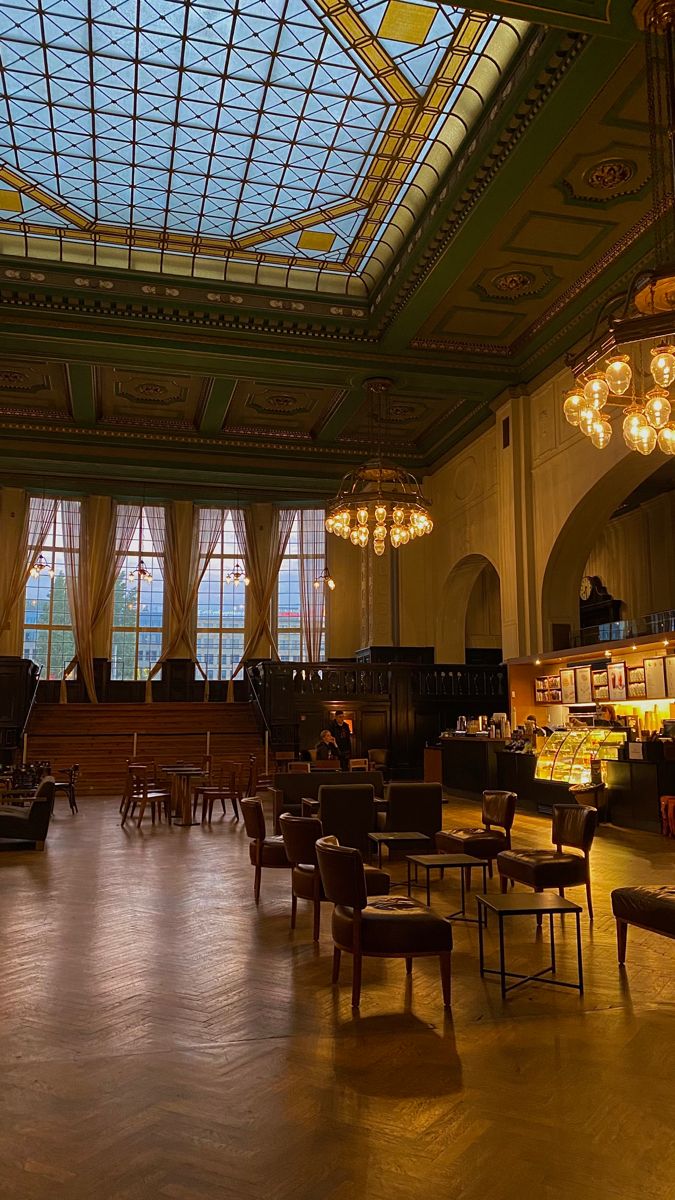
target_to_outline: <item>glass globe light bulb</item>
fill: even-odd
[[[409,526],[409,536],[411,540],[418,536],[418,532],[416,527],[412,522]]]
[[[376,522],[380,525],[384,524],[386,520],[387,516],[387,510],[385,506],[380,504],[375,507],[374,514]]]
[[[656,388],[647,393],[644,412],[649,424],[658,431],[664,427],[670,419],[671,411],[671,404],[667,393],[664,389]]]
[[[325,521],[325,530],[329,533],[333,532],[335,524],[335,518],[332,516],[328,516]]]
[[[632,378],[632,372],[629,355],[617,355],[607,361],[605,372],[605,378],[611,392],[615,395],[623,395],[630,386]]]
[[[583,391],[587,403],[598,409],[604,405],[609,395],[609,387],[604,375],[599,372],[595,372],[588,380],[585,384]]]
[[[405,518],[404,515],[404,510],[399,506],[394,508],[392,516],[395,524],[401,526],[403,523]]]
[[[402,528],[398,524],[391,527],[390,536],[392,547],[397,548],[401,545],[401,540]]]
[[[650,365],[651,374],[656,384],[662,387],[669,387],[675,378],[675,346],[669,345],[660,345],[652,348],[652,357]]]
[[[586,403],[580,410],[578,424],[581,431],[589,437],[592,433],[594,424],[598,418],[598,409]]]
[[[362,526],[358,528],[357,534],[358,544],[363,548],[368,545],[369,537],[369,531],[366,527]]]
[[[433,531],[433,522],[432,518],[428,517],[426,527],[425,533],[429,534]]]
[[[320,588],[321,584],[321,580],[316,578],[313,582],[313,587],[317,590]]]
[[[583,392],[579,387],[575,387],[568,392],[564,401],[563,410],[566,419],[572,426],[578,426],[579,422],[579,415],[581,408],[585,406],[585,397]]]
[[[658,432],[658,445],[660,450],[667,455],[675,455],[675,424],[668,424]]]
[[[349,539],[350,535],[350,527],[348,523],[341,526],[341,535],[344,540]]]
[[[355,528],[349,531],[349,538],[351,542],[355,546],[359,544],[359,530]]]
[[[640,409],[636,408],[627,412],[624,419],[623,426],[623,435],[627,445],[634,450],[641,430],[647,427],[647,420],[643,413]]]
[[[375,526],[373,532],[373,536],[375,540],[385,540],[387,532],[385,525],[379,524]]]
[[[408,528],[402,525],[401,529],[401,533],[400,537],[401,545],[405,545],[409,543],[410,539],[410,532]]]
[[[606,419],[600,419],[595,422],[591,435],[591,439],[595,448],[602,449],[608,445],[612,435],[612,428],[610,422]]]
[[[361,526],[367,525],[369,515],[367,507],[362,506],[358,508],[356,515],[358,524]]]
[[[643,455],[649,455],[655,449],[657,442],[657,432],[650,425],[646,424],[640,430],[636,441],[635,448]]]
[[[326,580],[328,588],[332,591],[334,591],[336,587],[336,583],[332,577],[330,577]]]
[[[385,547],[386,543],[382,540],[378,540],[373,543],[373,550],[376,556],[382,556],[385,552]]]

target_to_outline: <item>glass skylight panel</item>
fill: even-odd
[[[0,156],[23,184],[0,205],[0,229],[51,230],[63,258],[80,241],[95,243],[100,232],[124,253],[130,228],[155,234],[161,269],[171,270],[171,252],[191,254],[198,273],[200,255],[218,257],[226,274],[228,261],[283,255],[315,265],[344,263],[345,277],[362,268],[396,211],[417,172],[484,53],[503,70],[526,26],[429,0],[340,0],[117,0],[7,0],[0,11],[0,101],[5,119],[0,128]],[[378,187],[396,169],[396,182],[376,220],[368,218]],[[415,126],[428,100],[434,113],[442,95],[433,134],[416,135]],[[499,26],[508,26],[516,35],[497,46]],[[452,58],[450,87],[444,72]],[[314,227],[322,237],[301,236]],[[183,240],[171,247],[171,233]]]

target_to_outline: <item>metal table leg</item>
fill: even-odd
[[[500,911],[498,915],[499,919],[499,933],[500,955],[500,965],[501,991],[502,999],[506,998],[506,982],[505,959],[504,936],[503,915]]]
[[[580,994],[583,994],[584,989],[583,980],[583,965],[582,960],[581,937],[580,914],[576,913],[577,952],[579,988]]]

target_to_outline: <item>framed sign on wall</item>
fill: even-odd
[[[666,687],[666,694],[668,698],[675,699],[675,654],[665,657]]]
[[[665,660],[662,656],[657,658],[645,658],[644,663],[646,695],[647,699],[657,699],[666,697]]]
[[[626,667],[624,662],[612,662],[608,667],[608,688],[610,701],[618,701],[625,700],[627,695],[626,674]]]
[[[592,703],[592,675],[590,666],[575,667],[577,703],[589,704]]]
[[[562,668],[560,672],[561,686],[561,697],[562,703],[568,705],[576,703],[577,698],[576,689],[575,672],[573,668]]]

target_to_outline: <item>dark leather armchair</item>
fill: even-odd
[[[493,862],[501,851],[511,849],[511,831],[516,809],[517,797],[515,793],[508,791],[492,791],[488,790],[483,792],[482,805],[482,827],[452,829],[438,831],[435,838],[436,850],[440,853],[462,853],[473,857],[487,859],[490,878],[493,874]],[[467,873],[467,886],[470,887],[470,869]]]
[[[323,836],[322,822],[316,817],[298,817],[288,814],[281,814],[280,822],[285,850],[292,867],[292,897],[291,928],[295,929],[298,897],[313,902],[313,939],[318,942],[320,935],[320,920],[321,902],[327,900],[322,886],[316,853],[316,841]],[[365,867],[366,889],[368,895],[387,895],[390,889],[390,877],[386,872],[373,867]]]
[[[34,798],[23,806],[8,804],[0,805],[0,838],[25,843],[32,843],[37,850],[43,850],[46,839],[54,803],[54,781],[42,781]]]
[[[586,889],[589,917],[593,919],[590,871],[590,852],[597,826],[598,816],[596,809],[586,806],[559,805],[553,807],[552,836],[555,850],[543,849],[505,850],[497,855],[497,865],[501,880],[501,891],[506,892],[509,879],[522,883],[538,892],[557,888],[563,897],[568,887],[585,885]]]
[[[426,835],[432,844],[442,822],[442,786],[438,783],[395,782],[388,785],[386,792],[386,811],[378,813],[378,829],[383,832],[417,832]]]
[[[347,771],[334,770],[334,764],[329,762],[330,771],[313,771],[309,774],[298,774],[276,773],[272,793],[273,820],[275,833],[279,831],[279,818],[282,812],[289,812],[293,815],[303,815],[302,808],[303,799],[317,800],[319,788],[330,784],[335,785],[342,784],[353,785],[355,776]],[[384,785],[382,776],[378,771],[359,774],[359,783],[372,785],[376,796],[381,798],[384,794]]]
[[[261,800],[247,797],[240,802],[246,831],[251,840],[249,848],[250,860],[255,869],[254,882],[254,892],[255,904],[259,903],[262,873],[263,868],[290,869],[291,865],[287,857],[282,836],[267,837],[264,812]]]
[[[332,983],[338,983],[342,950],[353,955],[352,1007],[359,1007],[363,956],[405,958],[407,974],[411,974],[413,958],[435,956],[439,957],[444,1005],[449,1009],[451,1001],[451,967],[452,931],[450,923],[416,900],[394,895],[368,896],[363,860],[357,849],[340,846],[335,838],[323,838],[317,841],[316,850],[323,888],[327,898],[333,902],[332,930],[334,949]]]
[[[322,823],[324,834],[334,835],[342,845],[356,848],[366,858],[369,850],[369,833],[374,832],[376,827],[374,790],[372,785],[365,783],[351,784],[345,785],[322,785],[318,791],[319,809],[319,817]]]

